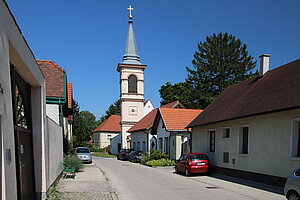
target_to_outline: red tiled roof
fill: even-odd
[[[129,132],[133,132],[141,130],[150,130],[148,129],[152,128],[156,114],[157,114],[158,109],[156,109],[158,108],[154,109],[145,116],[132,127],[127,131]]]
[[[161,106],[161,108],[185,108],[185,107],[181,102],[177,100],[178,101],[174,101],[172,102]]]
[[[100,125],[94,130],[93,129],[92,133],[97,132],[121,132],[120,117],[121,119],[120,115],[112,115]]]
[[[45,77],[46,83],[46,96],[49,97],[64,97],[64,75],[65,71],[54,62],[52,61],[40,60],[36,60],[41,70]]]
[[[300,59],[299,59],[292,62],[272,70],[268,71],[265,75],[252,78],[232,86],[228,88],[222,93],[188,126],[192,127],[224,121],[245,117],[273,112],[300,107],[300,92],[299,88],[300,84]]]
[[[159,109],[161,116],[165,124],[167,130],[170,131],[182,131],[186,130],[186,126],[198,116],[203,110],[193,109],[170,108],[165,108],[163,107]]]
[[[67,98],[68,102],[68,108],[72,109],[72,104],[73,96],[73,92],[72,83],[67,83],[67,94],[68,100]]]

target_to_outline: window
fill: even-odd
[[[133,142],[133,149],[137,150],[136,149],[136,144],[137,143]]]
[[[163,138],[161,136],[159,139],[159,148],[162,152],[163,148]]]
[[[292,149],[291,156],[294,157],[300,157],[300,119],[298,118],[299,119],[294,119],[292,122],[292,144],[291,151]]]
[[[209,134],[209,152],[215,152],[215,131],[210,131],[208,132]]]
[[[229,152],[223,152],[223,163],[229,163]]]
[[[136,76],[132,75],[131,74],[128,78],[128,93],[137,93],[137,80]]]
[[[140,151],[140,142],[137,142],[137,151]]]
[[[242,154],[248,154],[249,140],[249,126],[244,126],[239,128],[239,153]]]
[[[169,151],[169,139],[167,136],[165,139],[165,151],[168,155]]]
[[[142,143],[142,151],[145,152],[146,152],[146,144],[144,140]]]
[[[230,128],[223,128],[222,137],[223,138],[229,138],[230,136]]]

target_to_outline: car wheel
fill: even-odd
[[[120,160],[119,156],[117,156],[117,160]]]
[[[175,166],[175,173],[178,173],[178,168],[179,167]]]
[[[191,175],[190,174],[187,168],[185,170],[185,175],[187,176]]]
[[[290,192],[287,196],[287,199],[290,200],[300,200],[300,197],[298,193],[294,192]]]

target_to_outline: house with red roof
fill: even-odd
[[[53,61],[47,60],[36,60],[45,78],[46,82],[46,108],[47,106],[46,112],[47,116],[51,118],[55,122],[63,127],[64,135],[70,140],[72,136],[72,126],[73,116],[72,112],[73,94],[72,83],[67,83],[67,74],[63,68],[62,68]]]
[[[192,129],[192,152],[200,152],[207,153],[211,160],[214,170],[226,174],[263,182],[279,186],[283,186],[286,178],[292,171],[300,166],[300,92],[299,88],[300,84],[300,59],[294,61],[276,68],[272,70],[268,70],[269,66],[269,55],[262,55],[261,60],[260,75],[249,79],[229,87],[222,93],[198,116],[187,126]]]
[[[96,148],[104,148],[110,146],[111,140],[120,134],[121,130],[120,121],[120,115],[111,115],[109,118],[99,125],[96,129],[92,131],[93,135],[93,142]]]
[[[155,146],[153,145],[151,146],[149,145],[151,141],[152,141],[154,136],[150,135],[152,134],[150,133],[153,125],[156,114],[157,114],[158,108],[155,108],[145,116],[138,122],[132,127],[127,131],[131,133],[131,147],[137,151],[149,152],[150,150],[150,148],[154,148]],[[156,146],[156,143],[154,140],[155,144]]]
[[[154,108],[151,102],[149,104],[149,100],[145,102],[144,110],[145,116],[132,127],[127,131],[132,134],[131,135],[131,148],[132,148],[138,151],[149,152],[151,148],[156,149],[157,144],[157,140],[156,135],[152,135],[151,132],[152,126],[153,128],[154,121],[158,111],[158,108],[152,109]],[[185,108],[183,104],[182,105],[179,101],[175,101],[168,104],[162,106],[162,107],[171,108]],[[149,112],[150,108],[152,110]]]
[[[172,108],[160,107],[157,111],[151,131],[151,134],[156,136],[157,140],[156,149],[162,150],[164,152],[168,154],[170,159],[174,159],[175,160],[179,158],[183,153],[190,153],[191,144],[190,129],[186,128],[203,110],[193,109]]]

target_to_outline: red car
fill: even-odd
[[[175,170],[176,173],[181,172],[185,173],[186,177],[187,176],[194,173],[205,173],[209,172],[209,159],[207,155],[203,153],[187,153],[189,154],[184,154],[176,161]]]

